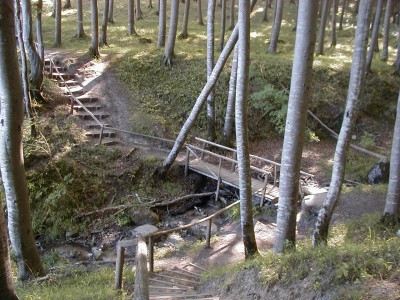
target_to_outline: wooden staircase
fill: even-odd
[[[219,300],[219,297],[206,293],[197,292],[197,289],[200,283],[201,274],[204,270],[203,268],[192,263],[190,263],[180,268],[176,267],[156,273],[151,273],[149,279],[149,300],[174,300],[187,299],[210,300]]]
[[[53,80],[56,81],[63,93],[72,100],[77,99],[82,105],[73,100],[73,104],[72,113],[81,119],[84,125],[86,131],[85,135],[91,140],[98,143],[101,134],[102,135],[101,144],[106,145],[115,145],[120,143],[118,136],[114,131],[105,128],[101,129],[101,125],[93,119],[93,116],[105,126],[112,126],[108,123],[103,122],[111,117],[101,99],[87,95],[88,92],[82,86],[78,76],[68,73],[68,68],[56,59],[45,59],[45,70],[48,77]]]

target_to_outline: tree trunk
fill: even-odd
[[[231,145],[232,135],[234,120],[233,115],[234,117],[234,108],[236,96],[236,84],[237,78],[238,56],[238,51],[236,45],[234,52],[232,62],[230,79],[228,96],[225,120],[223,131],[223,144],[228,147],[232,146]]]
[[[198,3],[197,7],[198,17],[197,23],[200,25],[204,25],[202,13],[202,5],[201,0],[197,0],[197,5]]]
[[[226,0],[222,0],[221,17],[221,27],[219,45],[218,50],[221,51],[222,51],[224,46],[224,42],[226,23]]]
[[[153,0],[149,0],[148,8],[153,8],[152,1]]]
[[[159,5],[159,23],[158,38],[158,42],[157,47],[160,48],[164,47],[165,46],[166,26],[166,0],[160,0]]]
[[[100,57],[99,49],[98,24],[98,9],[97,0],[91,0],[91,29],[92,33],[91,40],[91,45],[89,50],[89,54],[94,58],[96,58],[96,59]]]
[[[83,22],[83,15],[82,0],[77,0],[77,4],[76,2],[77,8],[77,32],[76,37],[79,39],[83,38],[86,36],[84,31]]]
[[[185,3],[184,14],[182,26],[182,30],[179,36],[180,38],[184,39],[188,38],[188,23],[190,11],[190,0],[186,0]]]
[[[376,11],[374,19],[373,27],[372,32],[370,43],[370,48],[369,46],[366,62],[366,72],[371,72],[371,68],[373,57],[374,52],[378,52],[379,50],[377,43],[378,43],[378,38],[380,23],[381,16],[383,4],[383,0],[378,0],[377,3]]]
[[[103,11],[102,27],[101,34],[100,45],[103,46],[108,46],[107,39],[107,28],[108,24],[109,6],[109,0],[104,0]]]
[[[230,11],[229,20],[230,24],[229,26],[229,30],[233,30],[233,29],[235,26],[235,0],[230,0]]]
[[[275,6],[275,10],[273,27],[271,37],[269,44],[268,52],[271,53],[276,54],[276,51],[279,38],[280,31],[282,20],[284,1],[282,0],[276,0]]]
[[[248,0],[239,0],[238,19],[239,30],[238,47],[238,64],[237,75],[236,98],[235,110],[237,151],[238,161],[239,184],[240,200],[240,213],[242,237],[244,246],[245,258],[250,258],[256,255],[258,252],[255,236],[252,212],[252,195],[250,165],[249,140],[248,137],[248,111],[249,69],[250,43],[250,4]]]
[[[400,210],[400,92],[399,94],[397,106],[397,111],[393,134],[392,149],[391,148],[390,168],[389,181],[384,213],[380,221],[386,226],[394,227],[399,224]]]
[[[55,19],[55,30],[54,43],[54,47],[57,48],[61,47],[61,0],[56,0]]]
[[[383,61],[387,61],[388,59],[388,49],[390,34],[390,20],[392,4],[392,0],[387,0],[387,3],[386,8],[384,21],[383,36],[382,55],[381,60]]]
[[[318,45],[316,53],[316,55],[323,55],[324,53],[324,42],[326,26],[327,19],[328,17],[331,0],[322,0],[323,2],[323,9],[322,9],[320,25],[318,37]]]
[[[108,22],[112,24],[114,24],[115,23],[113,18],[114,14],[114,0],[109,0],[109,5],[108,18]]]
[[[43,66],[44,64],[37,50],[33,41],[32,26],[32,15],[31,4],[30,0],[26,0],[21,2],[22,17],[23,21],[23,37],[26,51],[27,51],[30,64],[30,80],[31,92],[36,98],[41,99],[41,95],[43,80]]]
[[[72,0],[66,0],[64,5],[64,9],[68,9],[72,8],[71,1]]]
[[[136,2],[136,20],[138,20],[142,19],[142,13],[141,11],[140,0],[138,0],[134,1]]]
[[[274,248],[274,252],[284,252],[286,248],[295,246],[296,234],[296,222],[299,188],[300,171],[302,154],[305,137],[305,133],[312,78],[312,71],[314,52],[316,37],[316,30],[318,10],[318,0],[311,0],[309,1],[299,1],[299,12],[292,72],[291,86],[289,98],[281,163],[280,184],[280,194],[277,219],[276,234],[276,238]]]
[[[177,30],[179,13],[179,0],[171,0],[171,6],[170,25],[169,29],[167,42],[164,53],[163,57],[164,63],[167,66],[172,66],[174,55],[174,51],[176,39]]]
[[[36,15],[36,32],[37,46],[37,50],[39,57],[42,62],[44,61],[44,48],[42,30],[42,16],[43,2],[42,0],[38,0],[36,4],[36,10],[37,8]]]
[[[396,71],[399,75],[400,71],[400,26],[398,26],[398,32],[397,49],[397,55],[395,64],[396,70]],[[400,13],[398,16],[399,23],[400,25]]]
[[[23,113],[23,99],[21,82],[18,72],[18,65],[16,49],[15,32],[15,27],[12,2],[10,0],[0,1],[0,66],[0,111],[0,167],[6,200],[7,205],[9,234],[17,262],[19,273],[19,278],[23,280],[30,278],[32,276],[43,276],[45,272],[40,260],[33,235],[29,202],[28,191],[24,167],[22,143]],[[2,243],[3,247],[7,247],[7,244]]]
[[[265,0],[264,5],[263,19],[261,20],[264,22],[268,22],[268,2],[269,1]]]
[[[371,8],[371,4],[370,0],[361,0],[359,10],[355,36],[355,42],[348,91],[344,116],[334,156],[334,161],[330,186],[327,196],[324,203],[319,212],[312,239],[312,243],[315,248],[318,245],[326,245],[330,221],[341,191],[344,175],[347,152],[350,142],[355,115],[357,103],[360,97],[365,77],[365,60],[369,31],[369,21]]]
[[[207,56],[206,60],[207,70],[207,79],[208,79],[214,67],[214,36],[215,14],[215,7],[216,5],[215,0],[208,0],[207,19]],[[215,92],[211,91],[207,99],[207,140],[214,142],[216,137],[215,120],[216,117],[215,112],[215,108],[214,93]]]
[[[332,20],[331,39],[331,47],[336,47],[337,43],[336,28],[336,23],[338,7],[338,0],[332,0]]]
[[[238,39],[238,25],[236,25],[231,35],[219,57],[211,74],[196,101],[189,115],[181,129],[179,134],[176,139],[173,147],[163,162],[162,167],[157,170],[159,177],[164,177],[174,162],[177,156],[182,148],[189,133],[201,111],[203,106],[207,99],[208,95],[214,87],[218,78],[221,73],[226,62],[236,43]],[[256,0],[252,0],[252,10],[256,2]]]
[[[343,22],[344,16],[346,9],[347,0],[342,0],[342,5],[340,17],[339,24],[339,29],[340,31],[343,30]]]
[[[134,7],[134,0],[128,0],[128,35],[137,35],[135,28],[135,24]],[[166,0],[161,0],[164,1]]]

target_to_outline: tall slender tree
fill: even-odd
[[[332,8],[331,6],[332,12],[332,18],[331,37],[331,47],[335,47],[337,43],[336,26],[337,28],[337,19],[338,3],[339,5],[338,0],[332,0]]]
[[[108,46],[107,37],[108,18],[109,12],[109,0],[104,0],[103,5],[103,9],[102,28],[101,32],[100,45],[102,46]]]
[[[136,1],[136,20],[138,20],[142,19],[142,14],[141,7],[140,3],[141,4],[140,0],[136,0],[135,3]]]
[[[41,61],[43,62],[44,60],[44,47],[42,29],[42,16],[43,4],[43,0],[38,0],[36,3],[36,30],[37,48],[37,52]]]
[[[397,74],[398,73],[400,73],[400,26],[398,26],[398,30],[397,49],[397,54],[395,64]],[[400,25],[400,13],[398,16],[399,23]]]
[[[284,0],[276,0],[275,5],[275,9],[273,26],[270,40],[269,45],[268,52],[271,53],[276,54],[277,50],[277,46],[279,38],[283,12]]]
[[[220,34],[219,45],[218,50],[221,52],[224,46],[225,31],[226,25],[226,0],[222,0],[221,7],[221,27]]]
[[[33,235],[27,185],[24,167],[22,144],[23,112],[23,101],[22,88],[19,73],[14,71],[19,69],[17,59],[15,35],[15,25],[14,21],[12,1],[6,0],[0,2],[0,66],[0,117],[1,121],[0,128],[0,167],[6,200],[8,215],[8,224],[9,234],[12,245],[17,261],[19,273],[19,278],[23,280],[35,276],[43,276],[45,272],[40,260]],[[3,244],[3,250],[8,246]]]
[[[167,66],[172,66],[172,62],[174,57],[174,51],[176,39],[178,22],[179,12],[179,0],[171,0],[171,7],[170,24],[167,41],[163,57],[164,63]]]
[[[97,0],[91,0],[91,44],[89,50],[89,54],[94,58],[98,58],[100,57],[99,48],[99,43],[98,22],[98,7]]]
[[[390,19],[392,8],[392,0],[387,0],[385,15],[384,19],[383,36],[382,54],[381,59],[383,61],[387,61],[388,59],[388,49],[390,33]]]
[[[214,32],[215,18],[215,14],[216,0],[208,0],[207,19],[207,53],[206,57],[207,73],[207,80],[211,74],[214,67]],[[207,138],[211,141],[215,141],[216,136],[215,121],[216,116],[215,111],[215,103],[214,94],[212,90],[207,99]]]
[[[342,0],[342,4],[340,16],[339,23],[339,28],[338,28],[340,31],[343,30],[343,25],[344,15],[346,10],[347,0]]]
[[[278,210],[276,232],[276,238],[274,248],[274,252],[283,252],[288,247],[294,247],[296,238],[296,225],[297,205],[299,190],[299,186],[301,159],[305,137],[307,111],[309,103],[312,78],[312,71],[314,52],[316,37],[316,30],[318,10],[318,0],[310,0],[308,1],[299,1],[299,9],[291,82],[291,86],[289,98],[281,162],[280,185],[280,196]]]
[[[64,5],[64,9],[68,9],[72,8],[71,1],[72,0],[66,0]]]
[[[62,12],[61,5],[61,0],[56,0],[55,15],[55,29],[54,44],[53,44],[55,48],[57,48],[61,47],[61,10]]]
[[[235,0],[230,0],[230,8],[229,12],[230,10],[229,17],[229,30],[233,30],[233,29],[235,26]]]
[[[202,0],[197,0],[197,5],[198,3],[197,8],[198,16],[197,23],[200,25],[204,25],[202,11]]]
[[[157,47],[160,48],[164,47],[165,46],[166,28],[166,0],[159,0],[159,16],[158,35],[158,40]]]
[[[370,46],[368,50],[366,62],[366,71],[371,73],[371,69],[373,57],[374,52],[378,52],[379,50],[378,43],[378,39],[380,23],[381,16],[383,4],[383,0],[377,0],[376,10],[374,18],[372,33],[370,42]]]
[[[186,0],[185,3],[184,14],[182,26],[182,30],[179,36],[180,38],[184,39],[188,38],[188,25],[190,10],[190,0]]]
[[[371,4],[371,0],[360,0],[355,38],[354,50],[348,90],[345,111],[334,155],[334,161],[329,191],[323,205],[320,210],[313,234],[312,241],[314,247],[318,245],[326,245],[330,221],[334,210],[338,201],[341,190],[344,177],[346,157],[351,138],[353,125],[355,117],[357,103],[362,92],[363,84],[365,77],[365,61],[369,30]]]
[[[264,22],[268,22],[268,10],[269,4],[268,6],[268,1],[265,1],[264,4],[263,18],[262,21]]]
[[[128,0],[128,35],[137,35],[135,28],[135,24],[134,7],[134,1],[132,0]]]
[[[239,184],[240,198],[240,210],[241,228],[245,254],[245,258],[250,258],[258,253],[254,230],[252,211],[252,197],[250,165],[250,160],[248,132],[248,99],[250,43],[250,2],[247,0],[239,0],[238,19],[239,30],[238,49],[238,68],[237,73],[236,96],[235,110],[237,151],[238,161]]]
[[[381,221],[385,225],[394,227],[395,225],[399,224],[400,220],[400,92],[399,94],[397,108],[396,119],[394,127],[391,153],[390,164],[390,169],[388,189],[384,211]]]
[[[77,30],[76,37],[79,39],[83,38],[86,36],[84,31],[83,22],[83,13],[82,0],[77,0],[76,7],[77,5]]]
[[[113,18],[114,16],[114,0],[110,0],[109,2],[109,6],[108,21],[109,23],[113,24],[115,23]]]
[[[322,8],[320,26],[318,36],[318,47],[317,45],[316,55],[323,55],[324,53],[324,43],[326,27],[326,24],[329,13],[329,9],[331,4],[331,0],[322,0],[323,5]]]

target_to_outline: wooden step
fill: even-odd
[[[53,73],[50,78],[57,79],[57,80],[61,80],[60,77],[64,79],[65,80],[70,80],[75,78],[75,75],[73,74],[64,73],[56,74],[58,73]]]
[[[78,105],[75,104],[73,107],[75,111],[84,111],[84,107],[88,109],[89,111],[93,112],[101,109],[102,107],[102,106],[95,103],[90,103],[86,104],[84,106]]]
[[[68,87],[70,88],[63,87],[61,88],[64,94],[68,95],[72,94],[74,96],[80,96],[84,94],[85,92],[83,88],[79,86]]]
[[[90,119],[93,120],[92,116],[88,113],[85,111],[81,112],[76,112],[73,114],[79,117],[84,120]],[[93,115],[99,120],[101,120],[109,117],[109,114],[98,111],[94,112],[93,111]]]
[[[219,300],[219,297],[208,294],[195,294],[191,293],[175,294],[168,294],[166,293],[163,295],[150,294],[150,298],[148,299],[155,300],[176,300],[185,299],[210,300]]]
[[[178,282],[181,284],[185,284],[189,285],[194,286],[198,285],[199,281],[194,281],[189,279],[183,278],[182,277],[177,275],[173,276],[171,276],[161,273],[154,273],[153,276],[156,276],[172,282],[173,283]]]
[[[85,124],[87,129],[100,129],[101,127],[97,122],[88,120]],[[103,126],[106,126],[111,127],[111,125],[107,123],[103,123]]]
[[[84,96],[85,95],[81,96],[77,97],[77,98],[80,102],[84,104],[86,103],[90,103],[97,102],[99,99],[96,97],[92,97]]]
[[[113,146],[119,144],[119,141],[117,139],[113,138],[108,138],[106,137],[102,139],[102,143],[101,144],[105,146]]]
[[[199,275],[195,274],[192,273],[182,269],[176,269],[178,268],[171,270],[165,270],[167,273],[180,275],[181,276],[185,276],[187,278],[194,280],[200,280],[201,277]]]
[[[94,131],[89,131],[85,133],[86,136],[95,138],[99,138],[100,136],[101,130],[92,130]],[[113,131],[107,130],[103,130],[103,137],[107,137],[111,138],[116,137],[116,133]]]
[[[50,65],[50,59],[46,58],[44,61],[44,65],[46,66]],[[60,64],[60,61],[57,59],[53,59],[53,63],[56,65]]]
[[[79,86],[79,83],[77,81],[73,80],[67,80],[69,81],[66,81],[62,82],[64,81],[59,82],[57,81],[59,86],[61,87],[70,86]]]
[[[45,65],[45,71],[49,73],[55,73],[60,72],[60,73],[65,72],[69,69],[68,68],[64,66],[57,65],[53,65],[51,69],[50,66],[51,65]]]

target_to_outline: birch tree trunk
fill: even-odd
[[[384,20],[383,37],[382,53],[381,60],[383,61],[387,61],[388,59],[388,49],[390,34],[390,20],[392,4],[392,0],[387,0],[387,2]]]
[[[233,115],[234,117],[234,110],[236,95],[237,67],[238,69],[238,51],[236,45],[234,52],[232,62],[230,79],[228,96],[225,120],[223,131],[223,144],[228,147],[232,146],[231,145],[232,135],[234,120]]]
[[[83,38],[86,36],[84,31],[83,22],[83,15],[82,0],[77,0],[77,4],[76,2],[77,8],[77,32],[76,37],[79,39]]]
[[[247,0],[239,0],[238,19],[239,32],[238,47],[238,61],[237,78],[236,95],[235,114],[237,151],[238,161],[239,184],[240,200],[240,213],[242,237],[244,246],[245,258],[250,258],[258,253],[254,230],[252,211],[252,195],[250,165],[250,160],[248,132],[248,107],[249,73],[250,41],[250,2]]]
[[[134,4],[133,0],[128,0],[128,35],[137,35],[135,28],[135,23],[134,8]],[[164,1],[166,0],[162,0],[160,1]]]
[[[40,56],[36,47],[33,40],[32,27],[32,16],[31,1],[29,0],[21,1],[22,21],[23,37],[26,51],[28,55],[30,66],[30,73],[29,78],[31,85],[31,92],[36,99],[42,99],[41,93],[42,89],[43,79],[43,69],[44,63]]]
[[[99,43],[98,22],[98,9],[97,0],[91,0],[91,35],[92,33],[91,40],[91,45],[89,49],[89,54],[94,58],[98,58],[100,57],[99,48]]]
[[[274,252],[284,252],[286,248],[295,246],[296,234],[296,221],[299,190],[300,168],[303,148],[305,137],[305,133],[312,78],[312,71],[314,52],[316,37],[316,30],[318,10],[318,0],[311,0],[309,1],[299,1],[298,9],[299,11],[291,81],[291,86],[289,98],[281,162],[280,185],[280,194],[277,218],[276,237],[274,248]]]
[[[320,26],[319,30],[318,39],[318,44],[316,52],[316,55],[323,55],[324,53],[324,43],[326,27],[327,17],[328,19],[330,4],[331,4],[331,0],[322,0],[323,2],[323,6],[321,16]]]
[[[158,37],[158,42],[157,47],[160,48],[161,48],[165,46],[166,26],[166,0],[159,0],[159,18]]]
[[[219,45],[218,50],[221,51],[223,50],[224,44],[225,33],[226,23],[226,0],[222,0],[221,17],[221,29],[220,34]]]
[[[215,12],[216,0],[208,0],[207,19],[207,55],[206,59],[207,71],[207,80],[212,72],[214,66],[214,34],[215,16]],[[216,137],[215,124],[215,117],[216,119],[215,110],[214,93],[215,92],[211,91],[208,96],[207,101],[207,140],[214,142]]]
[[[161,178],[164,177],[174,162],[177,156],[182,148],[189,133],[201,111],[203,106],[206,101],[209,94],[214,87],[218,78],[221,73],[226,62],[236,43],[238,39],[238,25],[236,25],[231,35],[219,57],[210,76],[207,81],[196,101],[189,115],[181,129],[170,152],[163,162],[162,166],[156,172]],[[256,4],[256,0],[253,0],[251,6],[252,10]]]
[[[229,26],[229,30],[233,30],[235,26],[235,0],[230,0],[230,11],[229,20],[230,24]]]
[[[343,25],[344,15],[346,10],[347,0],[342,0],[342,5],[340,17],[339,22],[339,28],[338,28],[340,31],[343,30]]]
[[[337,43],[336,29],[338,5],[338,0],[332,0],[332,20],[331,39],[331,47],[336,47]]]
[[[102,46],[108,46],[107,39],[107,28],[108,24],[109,6],[109,0],[104,0],[103,5],[103,11],[102,26],[100,44]]]
[[[271,53],[276,54],[276,51],[279,38],[280,31],[282,20],[283,8],[284,4],[284,0],[276,0],[275,4],[275,8],[274,21],[270,40],[269,45],[268,52]]]
[[[42,62],[44,61],[44,46],[43,42],[42,25],[42,16],[43,2],[42,0],[38,0],[36,4],[36,32],[37,46],[37,50],[39,57]],[[22,28],[21,31],[22,33]]]
[[[62,47],[61,46],[61,5],[61,0],[56,0],[55,17],[55,31],[54,42],[53,46],[56,48]]]
[[[178,22],[179,12],[179,1],[181,0],[171,0],[171,6],[170,25],[169,29],[167,42],[163,56],[164,64],[169,67],[172,66],[174,55],[174,51],[176,39]]]
[[[340,195],[344,176],[347,153],[352,133],[352,129],[355,117],[356,107],[361,94],[365,77],[365,61],[369,30],[371,4],[371,0],[361,0],[360,3],[355,38],[354,50],[347,97],[344,117],[338,139],[334,156],[334,161],[331,179],[330,187],[323,205],[320,210],[313,234],[312,241],[313,246],[322,245],[326,245],[330,221]]]
[[[24,167],[22,144],[23,112],[23,99],[21,82],[18,72],[18,65],[16,49],[15,30],[12,2],[8,0],[0,1],[0,67],[0,111],[0,167],[6,200],[7,205],[9,234],[18,265],[19,274],[19,278],[23,280],[27,279],[33,276],[43,276],[45,272],[40,260],[33,235],[27,185]]]
[[[378,0],[377,3],[376,11],[374,19],[373,27],[372,32],[370,43],[370,48],[369,46],[366,62],[366,70],[367,72],[371,72],[371,68],[373,57],[374,52],[378,52],[379,51],[378,44],[378,38],[380,23],[381,16],[383,4],[383,0]]]
[[[201,0],[197,0],[197,5],[198,3],[197,7],[198,17],[197,23],[200,25],[204,25],[202,13],[202,4]]]
[[[179,36],[180,38],[184,39],[188,38],[188,25],[190,10],[190,0],[186,0],[185,3],[184,14],[182,26],[182,30]]]
[[[113,18],[114,14],[114,0],[109,0],[109,5],[108,18],[108,22],[112,24],[114,24],[115,23]]]
[[[396,119],[394,127],[391,153],[390,164],[390,168],[389,181],[384,213],[381,219],[381,223],[387,226],[395,227],[399,223],[400,211],[400,92],[399,94],[397,108]]]

